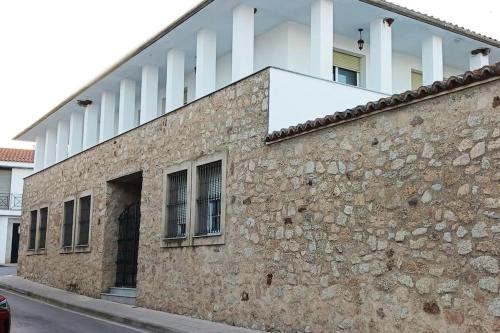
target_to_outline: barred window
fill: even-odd
[[[29,232],[29,236],[28,249],[31,250],[35,250],[36,246],[36,234],[37,224],[38,212],[37,210],[33,210],[32,212],[31,210],[31,216]]]
[[[43,208],[41,209],[40,210],[40,220],[39,235],[39,239],[38,248],[41,249],[45,249],[46,247],[46,235],[47,231],[48,213],[48,208]]]
[[[222,161],[218,161],[203,165],[197,167],[198,186],[197,187],[197,226],[196,235],[200,236],[209,235],[216,235],[220,233],[221,211],[221,205]]]
[[[78,231],[78,241],[77,246],[85,246],[89,245],[90,218],[91,210],[91,196],[86,196],[79,199],[79,208]]]
[[[168,189],[167,212],[167,223],[166,238],[182,238],[186,236],[187,206],[187,177],[188,173],[187,170],[182,170],[168,175]]]
[[[71,247],[73,243],[73,227],[75,202],[76,201],[72,200],[64,203],[64,209],[63,232],[63,247]]]

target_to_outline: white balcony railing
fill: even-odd
[[[270,72],[269,105],[269,133],[275,131],[329,115],[338,112],[387,97],[388,95],[362,88],[334,82],[276,68],[272,68]]]
[[[20,211],[22,207],[22,194],[4,193],[0,193],[0,210],[11,210]]]

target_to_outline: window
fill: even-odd
[[[73,229],[74,215],[75,201],[71,200],[64,203],[63,222],[62,240],[62,244],[63,248],[71,247],[73,244]]]
[[[37,226],[38,212],[37,210],[33,210],[32,212],[31,210],[31,217],[30,222],[29,235],[28,250],[35,250],[36,248],[36,232]]]
[[[11,170],[9,169],[0,169],[0,209],[8,210],[10,207],[10,200],[11,194],[10,196],[11,186]]]
[[[40,210],[40,217],[39,236],[38,249],[45,249],[46,247],[46,236],[47,232],[48,212],[48,208],[43,208],[41,209]]]
[[[187,186],[188,170],[183,170],[168,175],[167,178],[168,185],[167,186],[167,213],[166,238],[182,238],[186,237],[187,207]]]
[[[79,208],[78,231],[78,239],[77,246],[88,246],[89,244],[90,219],[91,215],[91,196],[87,196],[79,198]]]
[[[334,51],[333,60],[334,58],[334,80],[337,82],[355,86],[360,86],[361,58],[355,56],[340,52]]]
[[[222,166],[222,161],[218,161],[196,167],[197,169],[197,200],[196,198],[197,211],[196,236],[215,235],[220,234],[221,230],[221,200]]]
[[[412,70],[411,73],[411,88],[412,90],[416,90],[420,87],[423,86],[423,77],[422,72],[414,70]]]

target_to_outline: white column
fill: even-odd
[[[84,118],[82,111],[74,111],[70,117],[70,124],[69,151],[69,156],[72,156],[82,151],[83,134],[83,130]]]
[[[476,50],[471,52],[470,59],[470,70],[474,70],[479,69],[485,66],[488,66],[490,63],[489,59],[490,49],[486,48],[484,49]]]
[[[210,30],[202,29],[197,34],[197,48],[196,52],[197,56],[196,61],[196,98],[200,98],[214,91],[216,84],[216,33]]]
[[[128,79],[123,79],[120,83],[119,113],[119,117],[118,132],[120,134],[132,129],[135,125],[136,86],[135,81]]]
[[[255,36],[254,27],[255,25],[254,20],[255,16],[253,7],[243,4],[236,7],[233,11],[233,33],[232,42],[233,46],[232,53],[232,81],[234,82],[253,73],[254,69],[254,42]]]
[[[60,120],[57,125],[57,129],[56,152],[56,162],[60,162],[68,157],[69,132],[70,129],[69,122],[65,120]]]
[[[100,130],[99,137],[99,142],[103,142],[111,138],[115,135],[115,121],[116,101],[116,97],[115,93],[111,92],[103,92],[101,96]]]
[[[370,53],[369,76],[369,88],[376,91],[392,95],[392,30],[391,25],[392,23],[385,19],[377,19],[370,24]]]
[[[311,6],[311,75],[328,80],[333,80],[333,45],[334,9],[333,0],[314,0]]]
[[[437,81],[442,81],[444,76],[443,71],[443,56],[442,37],[432,36],[423,41],[422,46],[422,61],[423,83],[425,85],[429,85]]]
[[[37,136],[36,138],[35,153],[34,160],[35,158],[34,165],[34,171],[37,172],[43,169],[44,168],[45,148],[45,135],[41,136]]]
[[[85,108],[84,120],[83,143],[83,151],[96,145],[98,141],[99,125],[99,109],[97,105],[91,104]]]
[[[183,51],[176,49],[170,49],[167,54],[167,65],[166,88],[166,112],[169,112],[175,109],[180,107],[184,104],[185,72],[185,55]]]
[[[49,128],[46,130],[45,143],[44,169],[54,164],[56,160],[56,146],[57,136],[56,129],[54,128]]]
[[[158,107],[158,92],[159,68],[155,66],[147,65],[142,68],[141,95],[140,122],[142,124],[149,122],[157,117]]]

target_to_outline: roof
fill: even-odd
[[[34,150],[17,149],[5,148],[0,148],[0,161],[12,162],[29,163],[33,163],[34,161]]]
[[[444,92],[450,92],[457,88],[464,87],[493,78],[500,78],[500,62],[493,65],[484,67],[478,70],[466,72],[464,75],[451,77],[445,81],[438,81],[428,86],[423,86],[416,90],[406,92],[381,99],[375,102],[370,102],[365,105],[361,105],[354,108],[339,112],[294,126],[271,133],[266,136],[265,141],[269,143],[328,127],[335,124],[340,123],[358,118],[387,109],[405,105],[408,103],[425,99],[427,97],[440,94]]]
[[[14,141],[18,139],[52,115],[65,105],[110,74],[124,64],[179,26],[209,5],[218,0],[203,0],[196,6],[182,16],[136,49],[127,55],[100,75],[63,101],[34,123],[14,137]],[[436,26],[491,45],[491,46],[500,47],[500,41],[479,34],[458,26],[435,18],[407,8],[393,4],[387,1],[381,0],[358,0],[360,1],[375,6]]]
[[[359,1],[405,16],[440,28],[451,31],[464,36],[478,41],[483,42],[495,47],[500,47],[500,41],[496,39],[483,35],[460,26],[408,8],[383,0],[359,0]]]

